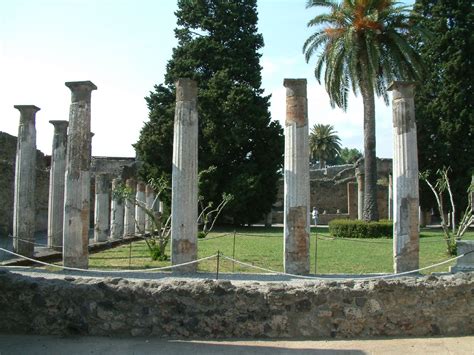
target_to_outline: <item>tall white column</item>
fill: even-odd
[[[95,207],[94,212],[95,216],[94,233],[94,242],[102,242],[107,241],[109,234],[109,221],[110,211],[109,207],[110,199],[110,195],[109,178],[107,174],[97,174],[95,178]]]
[[[66,164],[67,142],[67,135],[68,121],[62,120],[49,121],[54,127],[54,131],[52,148],[50,173],[49,188],[48,217],[48,247],[58,250],[62,250],[63,236],[64,201],[65,176]]]
[[[388,220],[392,220],[393,218],[393,185],[392,174],[389,174],[388,177]]]
[[[418,269],[419,265],[419,198],[417,142],[414,101],[414,84],[409,82],[393,82],[389,88],[393,93],[392,105],[393,109],[393,125],[394,147],[393,172],[393,199],[394,203],[393,210],[393,235],[394,272],[398,273]]]
[[[309,254],[310,242],[309,238],[310,232],[310,194],[309,171],[309,149],[308,140],[309,132],[308,127],[306,79],[284,79],[284,85],[286,89],[286,110],[285,133],[284,180],[284,266],[285,272],[295,274],[308,274],[310,270],[310,259]]]
[[[145,192],[146,198],[146,203],[147,209],[154,212],[158,207],[157,207],[153,205],[155,198],[155,193],[153,189],[150,185],[149,186],[147,183]],[[147,214],[145,217],[145,230],[146,232],[150,232],[152,231],[154,227],[153,225],[152,218]],[[157,200],[156,204],[160,203]]]
[[[136,194],[136,198],[137,202],[135,214],[136,216],[135,234],[143,234],[145,231],[145,218],[146,214],[144,209],[139,205],[146,206],[146,192],[145,194],[146,187],[146,183],[140,181],[137,183]]]
[[[20,118],[17,145],[15,172],[14,199],[13,230],[13,243],[14,251],[28,257],[33,257],[34,251],[35,213],[36,158],[36,135],[35,120],[36,112],[41,109],[32,105],[15,105],[14,107],[20,111]]]
[[[197,100],[197,85],[195,81],[185,78],[176,80],[176,105],[174,125],[172,180],[172,193],[171,248],[172,252],[171,259],[173,265],[184,263],[197,259],[197,244],[198,190],[197,182],[198,164],[198,123]],[[179,268],[177,271],[188,272],[196,271],[196,263]]]
[[[135,204],[128,199],[125,200],[124,217],[124,236],[135,236]],[[130,192],[130,196],[134,199],[136,192],[136,181],[130,178],[126,180],[126,187]]]
[[[68,136],[65,181],[64,219],[63,228],[63,264],[69,267],[88,268],[88,256],[90,209],[90,176],[91,154],[91,93],[98,88],[90,81],[82,81],[78,82],[66,82],[65,84],[71,91],[71,99]]]
[[[112,180],[112,190],[111,213],[111,239],[119,239],[123,238],[124,232],[124,202],[121,198],[114,194],[115,189],[119,187],[122,183],[122,181],[119,177]]]

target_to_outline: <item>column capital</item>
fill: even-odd
[[[393,99],[404,98],[413,98],[414,96],[414,89],[417,83],[413,81],[393,81],[389,86],[387,89],[389,91],[393,91]]]
[[[71,90],[72,94],[72,102],[75,102],[85,100],[90,101],[91,93],[93,90],[97,90],[97,86],[90,81],[77,81],[73,82],[65,82],[65,85]]]
[[[40,108],[34,105],[14,105],[14,108],[19,110],[23,118],[24,114],[26,119],[31,118],[33,118],[36,112],[40,110]]]
[[[55,129],[60,131],[62,130],[66,130],[69,124],[69,121],[65,120],[50,120],[49,123],[53,125]]]
[[[286,96],[302,96],[306,98],[307,96],[307,80],[305,79],[294,79],[286,78],[285,80],[284,78],[283,86],[287,89],[286,92]]]
[[[176,101],[187,101],[196,100],[198,88],[197,87],[197,82],[189,78],[178,78],[175,83],[176,89]]]

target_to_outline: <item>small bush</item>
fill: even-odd
[[[338,238],[393,238],[393,225],[392,221],[384,220],[377,222],[367,222],[359,220],[336,219],[329,222],[329,231],[332,236]]]

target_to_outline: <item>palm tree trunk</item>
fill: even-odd
[[[364,167],[365,173],[364,196],[364,220],[369,221],[378,221],[377,186],[377,172],[376,149],[375,109],[374,92],[367,80],[361,79],[360,87],[363,100],[364,112]],[[361,58],[362,67],[365,64],[363,58]]]

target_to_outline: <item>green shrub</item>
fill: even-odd
[[[392,221],[384,220],[377,222],[367,222],[359,220],[337,219],[329,222],[329,231],[332,236],[338,238],[393,238],[393,225]]]

